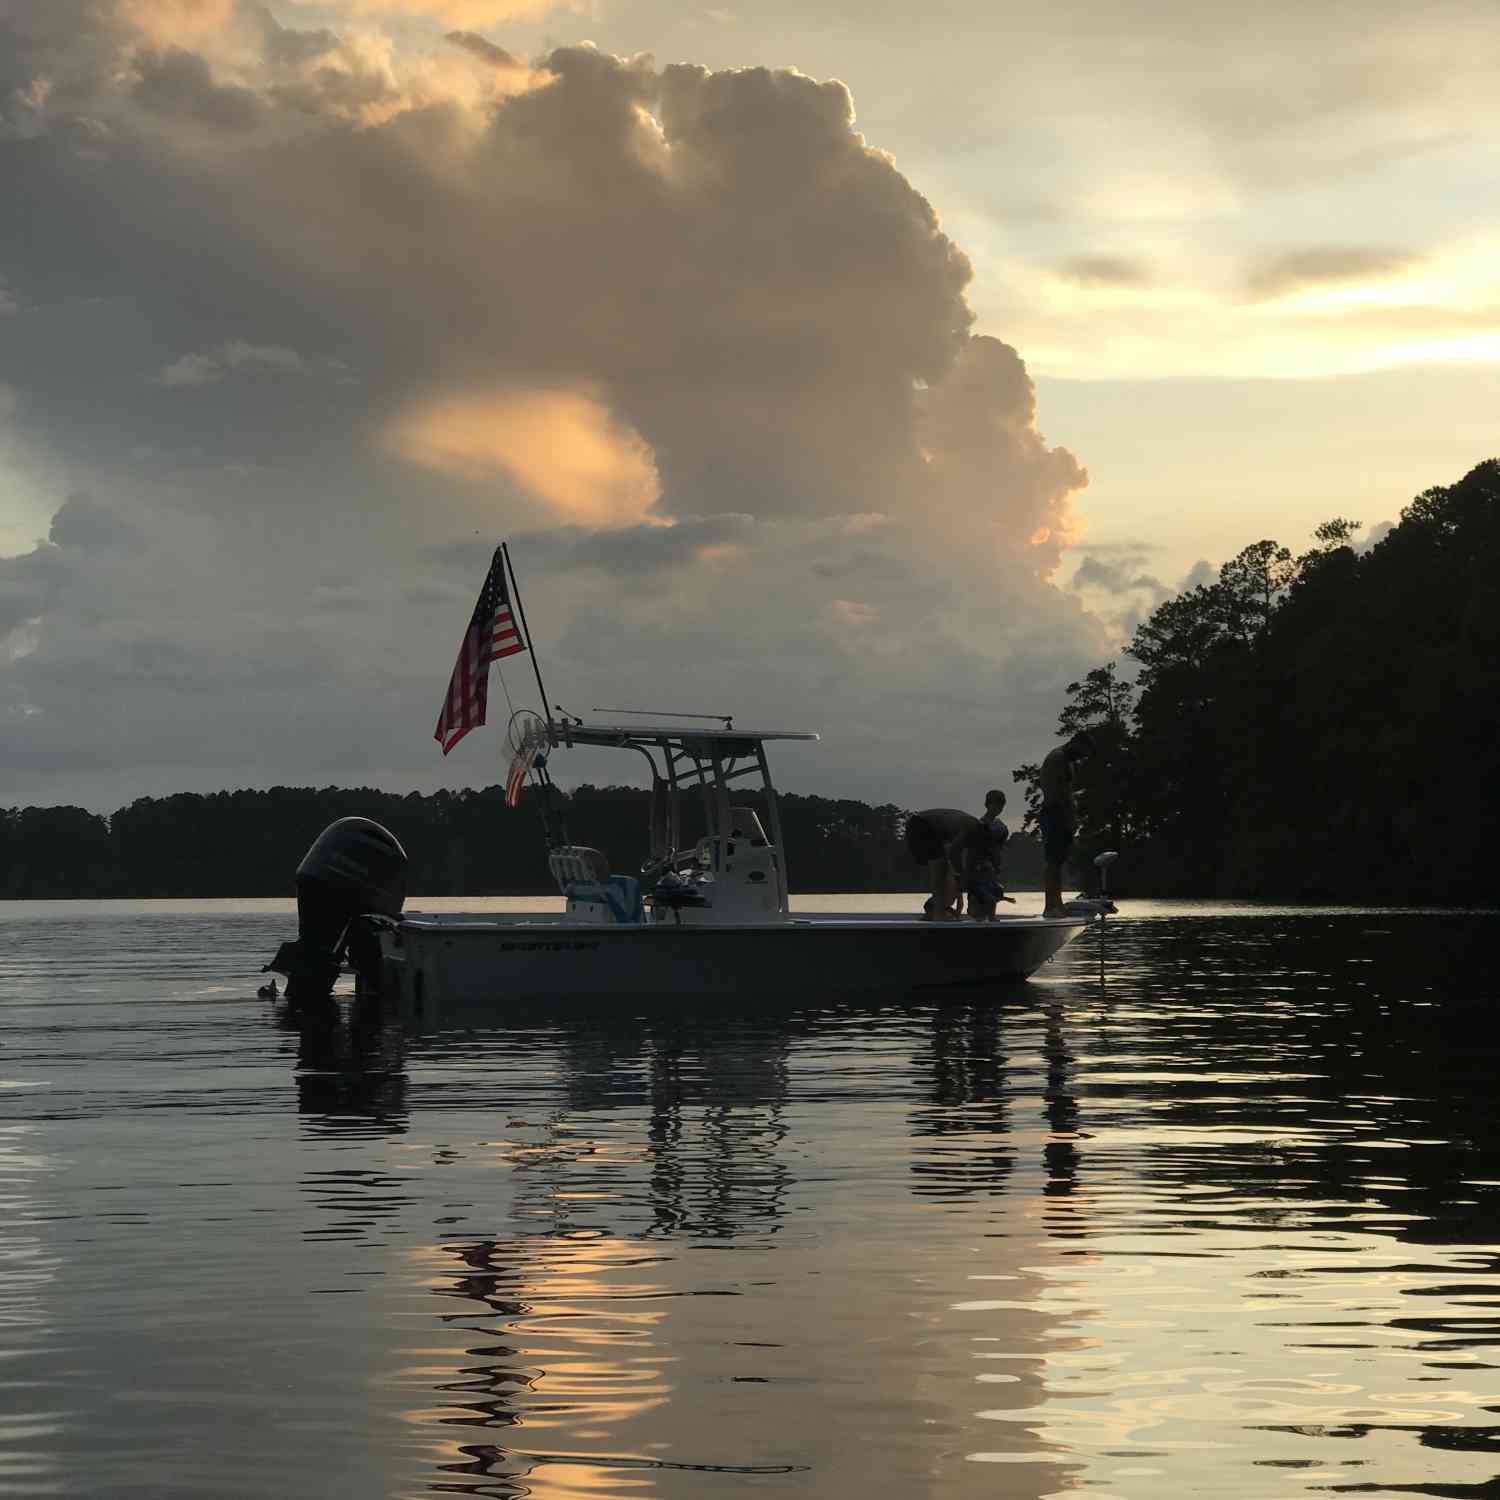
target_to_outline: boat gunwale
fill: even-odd
[[[404,915],[394,924],[397,932],[450,935],[461,932],[468,935],[565,931],[581,933],[621,933],[674,932],[701,934],[736,933],[806,932],[810,930],[932,932],[944,930],[963,931],[1048,931],[1066,927],[1085,929],[1099,920],[1093,916],[1044,917],[1040,915],[998,917],[992,922],[931,922],[921,918],[898,915],[829,913],[758,923],[691,923],[653,922],[631,923],[586,923],[568,920],[561,912],[554,917],[542,913],[543,920],[499,921],[459,914]]]

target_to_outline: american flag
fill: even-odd
[[[471,730],[486,723],[488,663],[527,650],[513,616],[508,595],[502,549],[497,547],[455,663],[434,735],[445,755]]]
[[[506,787],[506,806],[513,808],[518,805],[525,783],[526,777],[537,760],[538,747],[534,745],[526,745],[514,755],[509,768]]]

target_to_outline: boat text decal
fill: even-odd
[[[502,943],[500,947],[502,952],[559,952],[596,951],[600,944],[596,942],[550,940],[552,941],[519,941]]]

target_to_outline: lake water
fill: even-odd
[[[301,1027],[255,993],[259,965],[293,929],[290,902],[0,904],[0,1495],[120,1497],[514,1496],[713,1500],[747,1497],[1250,1497],[1500,1494],[1500,1133],[1494,916],[1139,903],[1111,925],[1104,959],[1091,935],[1014,993],[876,1004],[585,1007],[433,1020],[418,1034],[343,1002],[338,1021]]]

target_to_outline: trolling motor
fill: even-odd
[[[1117,913],[1117,907],[1107,894],[1107,872],[1109,865],[1119,858],[1118,851],[1105,851],[1094,858],[1093,862],[1099,873],[1099,895],[1092,897],[1081,896],[1065,904],[1065,909],[1069,914],[1078,916],[1097,917],[1102,924],[1106,916]]]
[[[1092,861],[1099,872],[1100,888],[1098,899],[1101,907],[1100,914],[1101,921],[1107,915],[1116,913],[1117,909],[1107,892],[1107,875],[1109,866],[1119,858],[1118,851],[1103,851]]]
[[[379,824],[361,817],[346,817],[331,823],[315,840],[296,869],[299,936],[296,940],[282,943],[274,958],[261,971],[276,971],[287,977],[286,997],[292,1005],[328,999],[346,956],[363,978],[373,982],[378,976],[378,953],[354,925],[354,919],[364,915],[398,917],[405,900],[407,855],[395,836]]]

